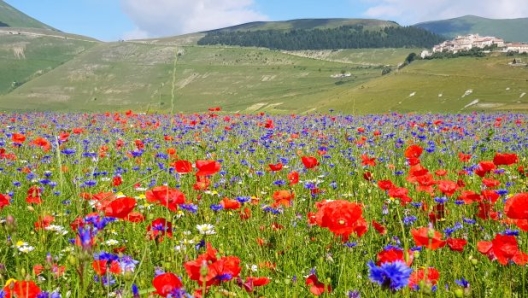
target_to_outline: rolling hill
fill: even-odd
[[[477,110],[528,110],[527,82],[528,68],[521,63],[513,66],[508,63],[514,58],[528,60],[523,56],[494,55],[483,58],[440,59],[427,61],[418,60],[403,68],[399,67],[410,53],[419,53],[423,48],[398,48],[307,50],[275,50],[257,47],[199,45],[198,41],[209,33],[205,32],[155,39],[104,43],[91,38],[57,31],[20,13],[8,14],[15,11],[12,7],[1,5],[0,13],[0,109],[22,111],[82,111],[91,112],[125,110],[130,109],[146,112],[199,112],[213,106],[221,106],[224,111],[246,113],[265,111],[271,113],[300,113],[338,111],[346,113],[425,112],[453,112]],[[374,20],[344,19],[307,19],[281,22],[258,22],[220,29],[213,32],[255,32],[261,30],[282,30],[286,32],[298,30],[326,30],[343,26],[360,26],[368,31],[399,27],[395,22]],[[389,75],[381,75],[387,67],[393,70]]]
[[[37,28],[44,29],[57,30],[56,29],[37,20],[21,12],[4,1],[0,1],[0,27],[7,27],[30,28]]]
[[[483,36],[495,36],[501,38],[509,42],[528,42],[528,22],[528,18],[510,19],[491,19],[470,15],[452,19],[435,21],[420,23],[413,26],[422,28],[449,38],[453,38],[459,35],[463,35],[477,33]]]

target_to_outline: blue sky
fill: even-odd
[[[105,41],[113,41],[121,39],[146,38],[177,35],[219,28],[259,20],[285,20],[303,18],[372,18],[395,21],[402,25],[410,25],[423,21],[445,19],[471,14],[491,18],[515,18],[528,17],[528,0],[522,0],[310,0],[33,0],[3,0],[23,12],[62,31],[89,36]]]

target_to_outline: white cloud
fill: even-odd
[[[477,1],[471,0],[362,0],[370,5],[370,8],[365,11],[364,16],[372,18],[387,19],[396,21],[403,25],[410,25],[419,22],[454,18],[466,15],[474,15],[496,19],[503,19],[522,18],[528,16],[528,1],[524,0],[481,0]]]
[[[121,0],[121,5],[125,13],[130,17],[132,21],[137,27],[136,32],[142,32],[149,37],[171,36],[208,30],[259,20],[267,20],[268,18],[254,9],[254,0]]]

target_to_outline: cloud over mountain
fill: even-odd
[[[168,36],[195,32],[214,29],[259,20],[267,20],[268,17],[256,11],[254,0],[195,0],[191,1],[185,0],[121,0],[121,5],[124,11],[136,26],[135,30],[126,34],[127,37],[145,37]]]

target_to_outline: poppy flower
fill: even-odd
[[[122,184],[123,181],[121,176],[114,176],[112,179],[112,186],[116,187]]]
[[[240,258],[233,256],[217,257],[217,251],[208,242],[207,244],[206,252],[198,256],[196,260],[184,262],[184,267],[190,279],[196,281],[201,285],[204,283],[208,286],[220,284],[222,282],[226,282],[232,279],[236,279],[239,275],[241,270],[240,263]],[[204,268],[206,268],[206,273],[204,273]]]
[[[449,180],[439,180],[441,181],[437,181],[438,187],[438,188],[444,195],[449,196],[453,195],[453,194],[458,188],[458,186],[456,182]]]
[[[487,188],[495,188],[499,186],[500,185],[500,181],[495,179],[488,178],[484,178],[483,177],[482,182]]]
[[[37,230],[43,229],[47,227],[54,221],[54,217],[51,215],[43,215],[45,216],[40,216],[38,220],[34,223],[34,227],[36,231]]]
[[[166,207],[171,211],[175,211],[178,209],[178,205],[185,203],[185,196],[180,190],[166,186],[158,186],[146,191],[145,195],[148,202],[154,203],[158,203]]]
[[[315,167],[319,164],[317,159],[315,157],[311,156],[302,156],[301,159],[302,162],[305,167],[305,168],[310,169]]]
[[[136,204],[136,200],[134,198],[126,197],[122,197],[116,199],[112,201],[104,208],[105,216],[118,218],[123,219],[127,218],[128,214],[133,210]]]
[[[488,173],[496,169],[496,165],[491,161],[480,161],[474,173],[481,177],[483,177]]]
[[[23,134],[19,133],[13,133],[11,137],[11,141],[12,140],[14,144],[20,145],[25,142],[26,138],[27,137]]]
[[[4,194],[0,194],[0,210],[6,206],[10,204],[10,200],[11,198],[9,196]]]
[[[374,220],[373,219],[371,223],[376,231],[377,232],[381,235],[385,235],[387,232],[387,230],[385,226],[378,222]]]
[[[5,298],[36,298],[42,290],[33,281],[29,281],[21,280],[22,281],[15,280],[17,281],[8,282],[4,288]]]
[[[226,197],[221,200],[220,205],[226,210],[236,210],[240,208],[241,207],[241,203],[239,201],[232,199]]]
[[[163,241],[164,237],[172,238],[173,233],[172,230],[172,223],[168,221],[164,218],[157,218],[151,222],[147,228],[147,234],[150,238],[151,240],[155,240],[159,242]]]
[[[507,217],[513,219],[528,219],[528,193],[520,193],[514,195],[506,201],[504,208]]]
[[[316,214],[316,222],[320,227],[329,229],[334,235],[341,237],[344,242],[348,241],[349,236],[353,233],[355,233],[360,237],[367,231],[368,227],[366,222],[362,215],[362,209],[360,205],[344,200],[337,200],[333,201],[328,201],[320,204],[318,208],[319,208]]]
[[[205,176],[212,175],[220,171],[221,165],[218,161],[210,160],[197,160],[195,163],[196,167],[199,171],[195,174],[198,176]]]
[[[318,280],[317,276],[314,274],[310,274],[307,278],[306,276],[305,284],[310,287],[310,291],[313,295],[318,296],[322,295],[324,292],[328,293],[332,292],[332,290],[331,285],[326,285]]]
[[[394,187],[396,187],[395,186],[392,181],[388,180],[379,180],[377,183],[378,187],[386,191]]]
[[[254,287],[258,287],[267,285],[270,281],[270,278],[266,277],[246,277],[245,281],[243,281],[239,277],[237,282],[239,286],[243,288],[246,292],[250,293],[254,291]]]
[[[291,202],[294,198],[294,193],[288,190],[278,190],[274,192],[272,197],[273,197],[274,202],[271,206],[275,208],[282,205],[287,207],[291,206]]]
[[[299,181],[299,173],[297,171],[293,171],[289,173],[288,172],[287,178],[290,184],[290,185],[294,185],[298,183]]]
[[[40,204],[42,203],[41,194],[41,190],[38,186],[34,185],[29,188],[27,192],[26,201],[29,204]]]
[[[507,265],[511,261],[518,265],[525,265],[528,261],[528,255],[520,250],[516,239],[514,236],[497,234],[492,241],[479,241],[477,244],[477,250],[483,254],[487,255],[490,260],[496,259],[499,263],[503,265]]]
[[[467,154],[460,152],[459,151],[458,156],[459,160],[462,162],[468,162],[471,158],[472,157],[471,154]]]
[[[50,150],[51,148],[51,143],[46,139],[42,137],[37,137],[37,138],[32,141],[31,140],[31,145],[38,146],[36,147],[41,147],[44,152],[46,152]]]
[[[178,173],[182,174],[191,172],[193,170],[191,162],[186,160],[177,160],[172,164],[177,173]]]
[[[404,156],[408,159],[418,159],[421,155],[423,151],[423,149],[421,146],[414,144],[412,145],[411,145],[405,149]]]
[[[422,227],[418,229],[411,229],[411,233],[415,242],[417,246],[423,246],[432,250],[435,250],[442,247],[446,245],[446,241],[441,239],[442,236],[440,232],[434,230],[427,227]]]
[[[438,270],[433,267],[428,267],[430,268],[421,268],[417,270],[412,273],[409,279],[409,287],[412,289],[416,290],[418,289],[421,282],[424,282],[427,286],[431,287],[437,284],[438,281],[440,277],[440,274]]]
[[[362,154],[361,156],[362,162],[360,163],[364,166],[375,166],[376,164],[376,157],[372,158],[365,154]]]
[[[458,238],[448,238],[446,241],[447,244],[450,249],[450,250],[460,252],[462,252],[464,248],[467,243],[467,241],[466,239]]]
[[[279,162],[280,163],[274,164],[268,164],[268,166],[271,172],[272,170],[273,172],[282,170],[283,166],[283,164]]]
[[[171,273],[165,273],[158,275],[152,280],[152,284],[156,290],[157,294],[163,297],[166,297],[172,294],[176,289],[176,291],[182,288],[183,285],[181,281],[175,274]]]
[[[377,254],[377,258],[376,265],[378,266],[384,263],[391,263],[396,261],[400,261],[404,262],[410,267],[413,261],[413,255],[412,253],[408,253],[408,261],[406,262],[404,250],[397,247],[389,247]]]
[[[498,166],[501,165],[510,165],[514,164],[518,162],[518,158],[517,154],[513,153],[501,153],[497,152],[494,157],[493,159],[493,163]]]
[[[468,190],[463,190],[458,198],[459,200],[463,200],[465,204],[469,204],[480,201],[481,200],[481,196],[478,194],[472,191]]]

